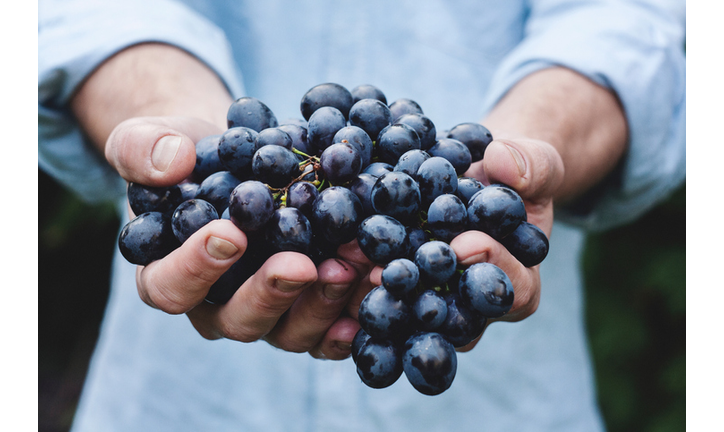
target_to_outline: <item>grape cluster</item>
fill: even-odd
[[[389,104],[381,90],[368,84],[350,90],[333,82],[314,86],[302,97],[300,108],[303,119],[292,119],[279,123],[267,105],[252,97],[239,98],[228,108],[228,129],[222,134],[205,137],[196,144],[196,165],[190,178],[171,187],[151,187],[134,183],[128,184],[128,201],[136,216],[119,233],[120,253],[132,264],[146,265],[167,255],[208,222],[221,218],[229,219],[248,236],[247,252],[211,287],[205,300],[222,305],[274,253],[288,250],[308,255],[315,264],[336,256],[337,247],[354,240],[370,261],[382,267],[382,284],[369,292],[359,306],[360,329],[353,341],[352,354],[360,379],[371,388],[384,388],[394,383],[404,372],[412,386],[425,395],[437,395],[450,387],[456,373],[456,350],[479,337],[489,319],[507,314],[515,296],[508,275],[491,263],[479,263],[463,269],[448,242],[466,230],[481,230],[500,242],[525,266],[538,265],[548,252],[548,240],[542,230],[527,222],[523,201],[513,189],[503,184],[486,185],[464,175],[472,163],[481,160],[493,136],[480,123],[462,123],[440,132],[413,99],[399,99]]]

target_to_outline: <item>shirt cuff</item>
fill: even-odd
[[[632,221],[674,191],[685,180],[685,56],[683,50],[683,29],[677,21],[654,9],[618,3],[616,7],[591,3],[584,6],[569,6],[543,12],[533,10],[523,42],[507,56],[494,76],[485,105],[486,113],[522,78],[541,69],[556,66],[567,67],[614,91],[622,102],[629,128],[629,145],[626,155],[619,168],[598,188],[573,205],[556,209],[556,217],[566,222],[591,230],[603,230]]]
[[[243,94],[242,81],[233,60],[230,46],[223,32],[212,23],[186,6],[167,0],[144,1],[136,0],[124,0],[123,2],[47,1],[39,3],[38,141],[39,166],[87,201],[112,200],[125,192],[125,184],[105,160],[85,138],[67,105],[79,85],[104,61],[119,51],[138,43],[155,42],[170,44],[188,52],[204,63],[217,74],[235,98]]]

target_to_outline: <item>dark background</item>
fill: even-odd
[[[583,262],[587,287],[587,321],[602,411],[610,431],[663,432],[685,430],[685,326],[686,320],[685,309],[685,214],[686,194],[684,185],[670,198],[635,223],[589,238]],[[39,170],[39,285],[38,324],[39,432],[67,431],[70,425],[98,331],[108,293],[109,268],[119,226],[119,221],[112,206],[87,206]]]

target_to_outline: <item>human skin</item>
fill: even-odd
[[[246,236],[228,220],[217,220],[205,226],[167,257],[137,269],[136,282],[140,298],[147,304],[170,314],[185,313],[200,335],[208,339],[226,338],[247,343],[260,339],[287,351],[308,352],[316,358],[341,359],[348,357],[352,339],[359,326],[356,320],[359,302],[370,289],[379,283],[380,267],[374,268],[353,242],[339,247],[340,260],[327,260],[317,268],[307,256],[289,251],[273,255],[254,276],[245,282],[226,305],[211,305],[203,300],[211,284],[243,254],[247,245]],[[127,48],[106,61],[81,85],[70,105],[85,133],[125,180],[152,186],[174,185],[190,175],[195,163],[195,142],[204,137],[226,131],[226,111],[233,100],[217,75],[194,57],[172,46],[148,43]],[[467,174],[486,182],[501,182],[514,187],[525,201],[529,221],[551,235],[554,204],[577,197],[605,177],[624,153],[627,135],[625,118],[615,95],[574,72],[563,68],[551,68],[533,74],[519,82],[497,105],[484,122],[497,139],[487,148],[485,159],[473,165]],[[516,294],[512,310],[499,320],[516,321],[526,318],[537,309],[541,287],[538,266],[526,269],[500,244],[482,232],[471,231],[458,236],[451,244],[463,265],[486,261],[500,266],[512,280]],[[460,350],[472,349],[474,342]]]

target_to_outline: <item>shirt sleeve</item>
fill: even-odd
[[[143,42],[159,42],[176,46],[192,54],[218,74],[233,96],[243,94],[242,80],[233,61],[230,46],[223,32],[211,22],[185,6],[169,0],[155,0],[151,2],[140,0],[106,1],[78,0],[41,0],[39,4],[38,71],[38,151],[39,167],[89,202],[114,200],[125,193],[125,183],[86,138],[68,108],[69,101],[80,84],[105,60],[124,48]]]
[[[531,73],[551,66],[563,66],[581,73],[600,85],[613,90],[622,102],[629,128],[629,146],[625,157],[616,171],[599,187],[572,205],[556,209],[556,218],[592,230],[602,230],[632,221],[676,189],[685,179],[686,152],[685,135],[685,5],[683,1],[591,1],[533,0],[531,4],[523,41],[503,61],[494,76],[485,105],[488,110],[519,80]]]

